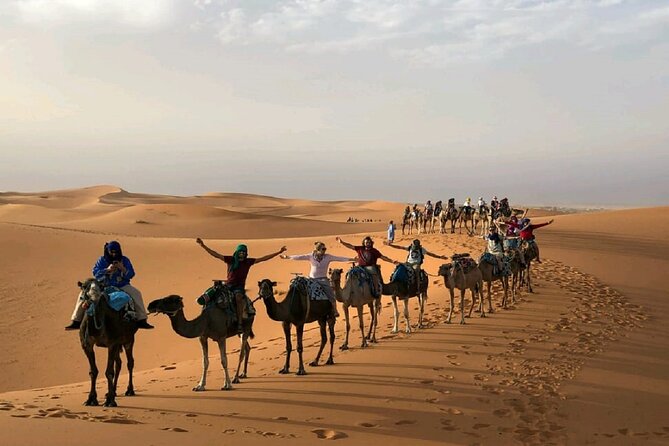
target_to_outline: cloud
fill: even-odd
[[[224,45],[275,45],[287,51],[315,54],[380,51],[394,57],[406,58],[418,63],[439,64],[468,60],[483,60],[502,57],[518,48],[558,42],[593,50],[636,42],[649,41],[657,37],[669,20],[669,7],[654,8],[642,2],[618,0],[417,0],[412,2],[389,0],[286,0],[262,3],[237,0],[229,0],[220,4],[206,4],[209,9],[220,8],[220,19],[213,22],[215,32]]]
[[[92,23],[107,22],[134,28],[150,28],[161,27],[174,21],[176,14],[176,0],[16,0],[11,0],[4,8],[20,23],[35,25],[50,25],[54,26],[78,23]]]

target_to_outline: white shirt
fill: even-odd
[[[328,254],[324,254],[322,260],[318,261],[315,257],[313,253],[308,254],[288,256],[289,259],[296,260],[309,260],[311,267],[308,278],[327,278],[329,263],[333,261],[351,261],[352,258],[335,256]]]

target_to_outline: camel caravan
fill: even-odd
[[[147,314],[165,314],[169,319],[173,330],[179,336],[198,339],[202,350],[202,374],[193,391],[204,391],[207,385],[208,357],[208,341],[212,340],[218,344],[224,376],[223,390],[229,390],[246,378],[256,313],[254,303],[261,299],[269,319],[282,323],[285,339],[285,363],[278,373],[291,374],[292,328],[296,331],[298,364],[296,375],[305,375],[303,336],[305,325],[317,322],[320,328],[321,342],[317,353],[308,366],[319,367],[322,353],[328,346],[326,365],[334,365],[335,324],[339,316],[337,302],[342,305],[345,323],[345,338],[339,349],[350,349],[350,308],[357,310],[361,349],[377,342],[376,334],[383,296],[390,296],[393,304],[393,333],[399,332],[400,318],[398,300],[402,301],[405,333],[413,332],[409,311],[409,299],[416,298],[419,310],[416,328],[424,327],[424,310],[428,298],[429,276],[422,266],[426,256],[446,261],[434,276],[442,278],[450,297],[450,310],[444,323],[451,323],[455,308],[455,289],[460,292],[460,324],[471,315],[477,303],[480,316],[485,318],[484,283],[487,289],[487,313],[493,313],[491,286],[493,282],[500,282],[503,293],[500,306],[507,309],[509,295],[514,304],[524,282],[531,293],[530,265],[541,261],[533,230],[552,223],[533,224],[526,216],[527,212],[510,208],[507,198],[497,202],[495,196],[489,207],[481,198],[475,209],[468,198],[462,207],[456,208],[454,199],[449,199],[445,208],[439,200],[433,207],[429,200],[423,209],[407,206],[402,219],[402,234],[412,234],[414,227],[418,233],[446,232],[447,223],[454,234],[457,221],[472,236],[480,224],[487,247],[477,261],[466,252],[447,256],[429,252],[417,238],[408,245],[394,244],[394,226],[392,220],[384,246],[406,252],[406,260],[400,262],[381,253],[369,235],[358,246],[336,237],[338,244],[352,252],[350,256],[330,255],[324,242],[315,242],[313,251],[305,254],[285,255],[286,247],[261,257],[249,257],[247,245],[239,244],[231,256],[216,252],[198,238],[196,242],[206,253],[226,264],[227,278],[217,280],[196,300],[202,307],[200,314],[190,320],[185,317],[182,296],[172,295],[151,301],[145,310],[141,292],[129,283],[135,275],[131,260],[123,254],[118,240],[104,244],[103,253],[93,267],[93,277],[79,284],[80,292],[67,330],[78,330],[81,345],[89,363],[91,386],[85,405],[97,406],[96,380],[98,374],[94,346],[108,349],[106,370],[107,386],[104,406],[115,407],[118,381],[122,366],[121,353],[125,352],[130,381],[125,396],[134,396],[132,374],[134,366],[133,347],[138,329],[153,329],[147,321]],[[296,273],[282,301],[275,300],[277,281],[267,278],[258,282],[258,297],[252,301],[247,294],[246,281],[250,268],[255,264],[277,258],[309,262],[310,268],[306,276]],[[232,380],[228,370],[226,340],[238,336],[241,343],[236,371]],[[392,264],[394,268],[386,283],[383,278],[378,260]],[[335,262],[352,262],[350,269],[329,267]],[[465,315],[465,293],[471,293],[471,307]],[[365,327],[364,309],[369,309],[370,323]]]

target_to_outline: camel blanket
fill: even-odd
[[[453,260],[453,263],[457,263],[462,267],[465,274],[469,273],[471,271],[477,267],[477,263],[470,257],[460,257],[458,258]]]
[[[502,272],[498,271],[498,264],[496,256],[491,253],[487,252],[482,254],[479,260],[479,263],[486,262],[493,265],[493,275],[502,275],[507,276],[511,274],[511,265],[510,267],[511,257],[509,256],[502,256]]]
[[[347,281],[351,277],[356,277],[358,280],[358,285],[361,289],[366,282],[370,288],[374,297],[380,297],[380,291],[377,286],[374,286],[374,278],[364,267],[356,266],[350,269],[346,274]]]
[[[405,284],[408,289],[417,289],[416,272],[413,267],[409,264],[398,264],[391,275],[390,282],[400,282]],[[421,270],[421,283],[427,283],[428,279],[425,271]]]
[[[311,301],[324,300],[329,300],[328,296],[319,283],[315,280],[299,276],[294,278],[291,282],[291,287],[300,287],[306,290],[309,297]]]
[[[203,311],[216,306],[224,310],[236,320],[237,319],[236,306],[236,300],[233,292],[226,284],[218,284],[209,288],[197,300],[200,305],[204,305]],[[246,308],[243,312],[244,317],[257,314],[252,302],[245,293]],[[208,296],[206,303],[203,297]]]

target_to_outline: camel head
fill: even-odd
[[[454,274],[454,267],[453,263],[449,263],[447,264],[443,264],[439,267],[438,274],[440,276],[444,277],[444,279],[447,285],[450,279]]]
[[[150,302],[147,308],[148,313],[152,314],[155,313],[161,313],[169,315],[175,315],[178,311],[183,309],[183,298],[177,295],[169,295],[169,296],[159,299],[154,300]]]
[[[259,295],[263,300],[267,300],[273,298],[274,294],[273,288],[277,286],[277,282],[268,279],[264,279],[258,282],[259,290]]]
[[[98,302],[103,294],[104,292],[104,287],[101,282],[94,278],[90,278],[83,282],[78,282],[78,285],[81,290],[79,295],[79,299],[83,301],[87,301]]]
[[[341,281],[341,276],[343,272],[343,269],[338,268],[336,269],[330,269],[330,279],[333,285],[335,284],[339,287],[340,287]]]

